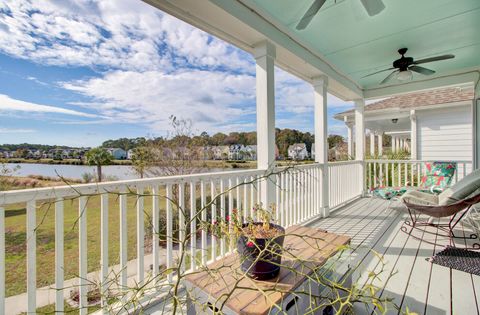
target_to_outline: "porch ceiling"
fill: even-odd
[[[467,69],[480,66],[480,37],[478,31],[480,27],[480,2],[476,0],[401,0],[383,0],[386,7],[379,15],[369,17],[359,1],[347,0],[328,0],[304,31],[295,30],[296,25],[312,3],[312,0],[242,0],[283,26],[300,41],[311,47],[365,89],[377,87],[379,83],[390,72],[385,72],[365,78],[363,76],[376,71],[391,67],[393,60],[399,59],[398,48],[408,47],[407,55],[418,59],[443,54],[455,54],[455,59],[431,63],[424,65],[440,74],[461,72]],[[414,80],[425,79],[424,75],[414,74]]]

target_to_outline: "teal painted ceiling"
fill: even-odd
[[[296,25],[314,0],[251,0],[249,1],[275,23],[285,28],[306,46],[323,55],[326,60],[348,75],[365,88],[376,87],[390,72],[385,72],[365,78],[363,76],[376,71],[391,67],[393,61],[399,58],[398,49],[404,47],[408,48],[407,56],[419,59],[444,54],[455,54],[455,59],[422,64],[424,67],[434,70],[439,74],[480,66],[480,0],[383,0],[386,7],[380,14],[372,17],[368,16],[359,0],[328,0],[304,31],[295,30]],[[426,77],[419,74],[414,74],[414,81]]]

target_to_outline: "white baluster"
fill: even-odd
[[[220,195],[221,193],[220,200],[220,213],[221,221],[224,221],[226,217],[225,212],[225,191],[224,180],[220,178]],[[226,246],[225,237],[220,238],[220,253],[222,257],[224,257],[226,252]]]
[[[182,183],[178,184],[178,204],[177,209],[178,207],[179,230],[179,250],[178,259],[184,256],[184,250],[185,250],[184,246],[186,233],[185,212],[185,195],[184,190],[186,185],[182,182]],[[183,258],[181,264],[179,267],[182,272],[185,270],[185,262]]]
[[[119,201],[120,223],[120,228],[119,226],[120,234],[120,265],[121,269],[120,274],[120,286],[121,290],[127,290],[127,264],[128,260],[127,251],[128,242],[127,225],[127,200],[126,189],[120,191]]]
[[[211,224],[215,223],[217,219],[216,210],[217,212],[216,202],[217,200],[215,199],[216,195],[216,191],[215,182],[212,180],[210,185],[211,189],[210,188],[211,194]],[[211,237],[211,259],[216,262],[217,254],[217,250],[216,237],[215,237],[212,232]]]
[[[197,240],[196,235],[196,221],[197,223],[196,214],[197,216],[196,207],[196,184],[192,181],[190,184],[190,233],[191,237],[190,238],[190,246],[191,266],[191,270],[196,270],[196,254],[197,250],[196,245]]]
[[[234,202],[233,201],[233,179],[229,177],[228,182],[228,214],[231,221],[233,217]],[[231,239],[229,241],[229,252],[232,252],[234,248],[234,245]],[[232,235],[233,231],[232,226],[230,222],[226,222],[229,224],[229,234]]]
[[[144,218],[144,196],[143,198],[144,191],[143,187],[138,187],[137,190],[137,282],[140,287],[143,283],[144,279]]]
[[[108,215],[108,194],[101,194],[101,229],[100,233],[101,243],[101,276],[101,306],[104,314],[108,314],[108,302],[106,297],[108,292],[108,268],[109,264],[108,245],[108,229],[109,231],[108,222],[109,220]]]
[[[160,219],[159,198],[160,192],[159,187],[155,185],[152,188],[152,230],[152,264],[153,272],[152,272],[155,283],[159,281],[160,274],[159,271],[159,256],[160,252],[159,243],[160,223]]]
[[[28,302],[27,309],[27,313],[32,313],[33,315],[36,311],[36,227],[36,201],[28,201],[27,204],[27,231],[26,235],[27,239],[27,296]]]
[[[88,290],[87,269],[88,265],[87,252],[87,197],[83,196],[79,198],[79,211],[78,215],[79,233],[79,309],[80,315],[85,315],[88,313],[88,309],[87,294]]]
[[[64,281],[64,214],[63,199],[60,198],[55,201],[55,286],[56,290],[55,295],[55,311],[59,313],[64,313],[64,299],[63,295]]]
[[[166,240],[167,244],[166,249],[167,262],[166,260],[168,270],[172,270],[173,266],[173,225],[172,202],[172,185],[167,183],[166,188],[166,223],[167,227]],[[167,280],[171,283],[173,279],[172,271],[167,274]]]
[[[203,227],[201,233],[201,261],[203,266],[205,266],[207,262],[207,232],[205,227]],[[204,180],[200,182],[201,196],[201,208],[202,210],[201,215],[201,219],[204,225],[205,222],[206,223],[207,218],[206,207],[205,209],[206,203],[206,192]]]

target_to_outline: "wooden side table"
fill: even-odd
[[[268,281],[256,281],[245,276],[240,268],[240,260],[236,253],[228,255],[224,258],[209,265],[205,270],[189,275],[185,279],[188,297],[187,314],[212,314],[219,312],[229,315],[234,314],[304,314],[304,310],[311,309],[311,304],[316,302],[311,296],[324,295],[327,288],[307,277],[325,271],[325,265],[329,259],[337,253],[339,248],[350,243],[349,237],[327,232],[323,230],[301,226],[293,226],[287,229],[284,247],[287,251],[282,258],[282,267],[278,277]],[[333,270],[328,269],[326,277],[339,279],[343,277],[343,285],[351,285],[351,279],[347,273],[349,265],[345,263]],[[315,314],[328,314],[328,310],[319,309]]]

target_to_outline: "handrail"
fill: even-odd
[[[118,190],[126,186],[134,188],[139,188],[150,185],[173,184],[192,182],[203,180],[228,178],[232,176],[251,176],[265,174],[266,170],[253,169],[255,170],[245,170],[221,172],[205,173],[189,174],[185,175],[167,176],[149,178],[114,181],[89,184],[80,184],[28,189],[20,190],[12,190],[0,192],[0,204],[8,204],[20,202],[27,202],[34,199],[66,198],[76,196],[80,193],[85,195],[103,193],[107,193]]]
[[[451,160],[447,159],[427,160],[402,160],[378,159],[368,159],[364,161],[366,162],[387,163],[417,163],[434,162],[443,161],[469,164],[470,163],[472,163],[472,161],[464,160]]]

